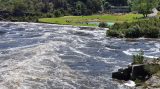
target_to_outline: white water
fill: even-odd
[[[132,41],[126,41],[125,39],[121,39],[109,38],[105,36],[105,30],[100,30],[97,28],[94,30],[82,29],[77,27],[56,25],[48,24],[26,23],[16,23],[0,22],[0,29],[8,32],[3,35],[0,35],[0,89],[130,89],[130,88],[111,79],[111,73],[122,67],[126,67],[130,63],[132,58],[131,54],[137,53],[140,50],[144,50],[146,57],[160,57],[160,39],[139,39]]]

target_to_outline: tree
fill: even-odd
[[[134,11],[138,11],[139,13],[143,14],[144,17],[147,17],[149,13],[150,14],[152,11],[152,9],[157,7],[158,5],[159,0],[133,0],[131,3],[132,10]]]
[[[16,16],[24,16],[25,13],[27,9],[26,4],[25,5],[24,0],[13,0],[12,3],[14,5],[13,10],[13,14]]]
[[[84,15],[86,13],[86,9],[87,9],[85,4],[83,2],[79,1],[76,3],[76,14],[79,15]]]
[[[111,7],[110,3],[109,2],[105,2],[104,5],[104,7],[105,11],[110,9]]]
[[[62,16],[62,12],[58,9],[59,10],[55,10],[54,13],[54,17],[61,17]]]
[[[104,9],[106,0],[102,0],[101,3],[102,12],[103,14],[105,7]]]

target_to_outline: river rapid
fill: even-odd
[[[131,87],[127,87],[122,83],[112,80],[111,75],[112,72],[117,70],[122,67],[127,67],[128,64],[132,62],[132,55],[143,49],[145,56],[150,58],[155,57],[160,57],[160,39],[124,39],[110,38],[105,35],[106,30],[97,28],[90,30],[87,28],[82,28],[78,27],[57,25],[49,24],[36,23],[4,22],[0,22],[0,31],[7,32],[3,34],[0,34],[0,89],[132,89]]]

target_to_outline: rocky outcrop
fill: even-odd
[[[136,82],[136,87],[137,85],[136,89],[160,89],[160,81],[159,83],[160,79],[160,58],[156,58],[158,59],[152,59],[144,60],[144,63],[142,64],[138,64],[134,65],[136,64],[128,65],[130,66],[124,69],[119,69],[118,72],[113,72],[112,74],[112,78],[120,80],[126,80],[124,81],[132,80]]]
[[[151,74],[150,76],[149,70],[148,72],[145,68],[146,65],[141,64],[139,65],[132,65],[132,67],[131,78],[129,79],[134,80],[138,79],[144,81],[150,78]]]
[[[113,72],[112,74],[112,78],[120,80],[126,80],[124,81],[130,80],[134,80],[139,79],[140,80],[144,80],[144,81],[150,78],[151,75],[150,74],[145,68],[145,65],[143,64],[139,64],[137,65],[132,65],[125,69],[119,69],[118,72]]]
[[[112,78],[120,80],[126,80],[124,81],[130,80],[131,76],[132,69],[133,68],[129,67],[125,69],[119,69],[118,72],[113,72],[112,74]]]

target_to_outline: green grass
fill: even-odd
[[[47,23],[51,23],[64,25],[68,25],[83,26],[98,26],[95,24],[88,24],[85,22],[121,22],[119,23],[124,22],[128,22],[137,21],[138,19],[139,18],[144,17],[142,15],[138,14],[128,14],[118,15],[112,14],[114,15],[110,14],[107,14],[103,15],[99,15],[83,16],[67,16],[56,18],[41,18],[40,17],[39,22]]]

